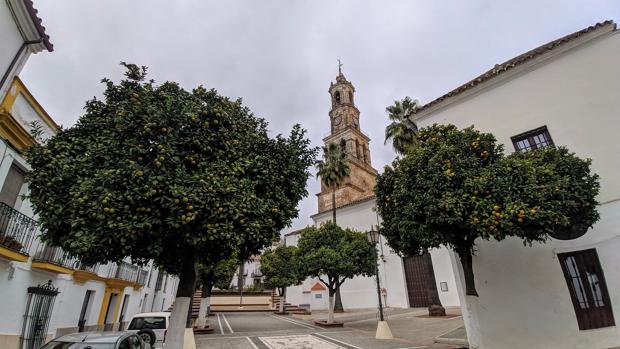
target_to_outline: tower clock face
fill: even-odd
[[[341,116],[338,116],[334,118],[334,123],[337,127],[342,121],[342,120]]]

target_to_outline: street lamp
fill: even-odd
[[[378,257],[378,253],[377,246],[380,242],[380,234],[377,227],[376,231],[372,225],[371,229],[368,233],[368,238],[370,243],[374,245],[375,251],[376,282],[378,301],[380,316],[376,333],[376,339],[392,339],[393,337],[388,325],[384,318],[383,306],[382,301],[379,274]]]

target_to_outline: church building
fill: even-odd
[[[350,173],[342,185],[336,189],[336,200],[337,222],[340,226],[361,231],[369,231],[378,225],[381,220],[376,211],[374,189],[378,172],[372,167],[369,144],[370,138],[362,132],[360,120],[360,112],[355,104],[355,88],[351,82],[347,80],[340,67],[335,82],[331,83],[328,91],[331,99],[331,109],[329,113],[330,127],[331,133],[323,139],[325,145],[336,143],[346,152]],[[426,307],[439,301],[444,306],[460,306],[450,254],[447,249],[436,249],[420,256],[410,256],[403,258],[392,251],[383,237],[379,246],[379,275],[384,306],[401,308],[414,307]],[[377,307],[378,303],[375,278],[363,277],[356,277],[345,281],[341,288],[342,303],[345,309]],[[287,301],[296,304],[308,306],[315,310],[328,308],[328,297],[327,288],[316,279],[309,278],[300,285],[287,288]],[[311,217],[316,227],[332,219],[332,189],[322,185],[321,192],[317,194],[318,202],[318,212]],[[286,234],[284,238],[287,245],[296,245],[301,233],[300,230]]]

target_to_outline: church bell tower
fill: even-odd
[[[377,172],[371,165],[369,146],[370,139],[361,131],[359,118],[360,113],[355,104],[355,88],[345,77],[342,72],[342,65],[339,61],[338,75],[335,82],[330,83],[329,93],[331,98],[331,109],[329,113],[331,128],[330,135],[323,139],[325,145],[337,143],[347,155],[347,159],[350,170],[350,174],[336,192],[336,208],[373,196],[376,183]],[[321,183],[321,191],[318,195],[318,209],[319,213],[332,209],[331,189]]]

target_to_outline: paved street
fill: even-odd
[[[345,327],[338,329],[325,329],[315,326],[311,322],[287,316],[279,316],[269,313],[241,313],[220,313],[210,317],[210,324],[216,329],[214,334],[196,336],[197,348],[202,349],[399,349],[428,348],[443,349],[456,348],[457,346],[432,343],[435,337],[463,325],[460,317],[449,319],[426,319],[416,317],[421,310],[413,310],[392,315],[387,319],[396,338],[392,340],[378,340],[374,338],[376,326],[376,320],[374,315],[361,319],[345,322]]]

